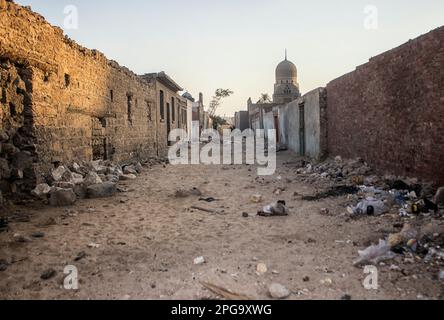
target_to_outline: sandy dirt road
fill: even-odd
[[[201,281],[213,283],[255,299],[268,299],[268,286],[273,283],[280,283],[292,291],[291,299],[341,299],[346,293],[353,299],[439,299],[443,297],[443,285],[435,278],[439,268],[398,258],[379,267],[379,290],[365,290],[362,283],[366,276],[362,269],[352,266],[358,251],[392,231],[399,218],[394,216],[366,217],[356,220],[344,216],[347,197],[331,198],[316,202],[302,201],[300,195],[310,195],[316,191],[314,187],[298,180],[295,167],[283,163],[294,156],[287,152],[279,154],[279,168],[274,176],[258,178],[254,166],[156,166],[146,169],[137,180],[121,184],[128,191],[108,199],[78,201],[75,206],[67,208],[52,208],[41,205],[17,208],[17,216],[30,216],[30,221],[10,223],[10,232],[0,233],[0,258],[9,263],[5,271],[0,272],[0,299],[213,299],[219,297],[203,287]],[[286,201],[292,213],[287,217],[267,218],[256,216],[256,212],[264,205],[279,198]],[[78,291],[65,290],[62,285],[64,277],[63,271],[66,265],[73,265],[78,269],[80,282]],[[199,197],[175,198],[177,189],[194,187],[202,191],[204,197],[213,197],[219,200],[212,203],[199,201]],[[14,233],[29,237],[36,232],[42,232],[45,236],[25,243],[17,243],[13,238]],[[58,274],[48,280],[41,280],[41,273],[52,267]],[[264,202],[260,205],[249,201],[253,194],[262,194]],[[259,276],[255,270],[260,262],[266,264],[268,272]],[[217,210],[217,215],[192,209],[192,205]],[[194,259],[202,255],[207,262],[201,265],[194,265]],[[279,197],[272,192],[279,187],[286,189]],[[319,210],[324,207],[329,208],[330,215],[322,215]],[[75,262],[81,252],[87,255]],[[392,265],[398,266],[400,270],[389,270]],[[98,248],[90,248],[88,244],[98,244]]]

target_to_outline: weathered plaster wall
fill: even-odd
[[[281,130],[282,139],[286,142],[288,148],[300,154],[300,106],[304,104],[305,140],[305,155],[312,158],[320,160],[326,156],[326,141],[327,137],[326,114],[326,93],[325,88],[318,88],[306,94],[302,97],[284,106],[279,108],[279,115],[280,119],[284,119]]]

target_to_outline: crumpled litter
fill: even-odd
[[[360,266],[366,264],[376,265],[383,261],[392,259],[397,255],[391,251],[391,248],[387,241],[383,240],[379,240],[379,245],[373,245],[361,251],[357,251],[360,257],[354,262],[354,266]]]

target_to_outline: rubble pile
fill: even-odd
[[[33,196],[46,202],[52,206],[69,206],[74,204],[77,199],[90,199],[112,197],[118,190],[117,184],[121,181],[135,180],[143,169],[142,163],[138,162],[123,165],[115,164],[109,161],[98,160],[81,164],[73,163],[68,166],[61,165],[56,168],[45,178],[46,182],[38,185],[31,192]],[[145,165],[152,165],[156,163],[147,161]]]
[[[347,195],[347,214],[351,217],[376,216],[388,215],[402,222],[397,224],[399,231],[388,234],[376,244],[370,246],[358,252],[360,256],[354,261],[354,266],[362,266],[368,264],[376,265],[387,260],[397,259],[404,262],[422,262],[440,270],[444,265],[444,224],[442,220],[444,213],[444,186],[437,190],[430,184],[421,182],[416,179],[392,176],[378,176],[363,159],[343,160],[340,156],[318,164],[302,162],[296,172],[301,180],[326,190],[315,195],[302,197],[302,201],[317,201],[331,197]]]

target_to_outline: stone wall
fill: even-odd
[[[349,158],[361,157],[382,173],[386,172],[422,178],[440,184],[444,184],[444,109],[444,26],[401,46],[371,59],[369,63],[359,67],[354,71],[330,82],[327,87],[328,101],[328,149],[331,156],[339,155]]]
[[[42,180],[43,174],[59,163],[69,163],[75,161],[88,161],[101,158],[121,162],[137,158],[157,157],[159,145],[166,145],[166,135],[157,135],[157,119],[161,119],[156,105],[155,84],[144,80],[129,70],[106,58],[101,52],[84,48],[64,36],[62,30],[52,26],[39,15],[12,2],[0,0],[0,25],[1,95],[1,159],[6,159],[9,167],[15,168],[12,158],[14,154],[6,154],[13,138],[20,134],[20,146],[14,146],[27,152],[37,174],[36,181]],[[0,160],[2,164],[2,178],[6,161]],[[24,179],[31,175],[23,170]],[[4,177],[10,181],[18,181],[7,177],[7,173]]]

